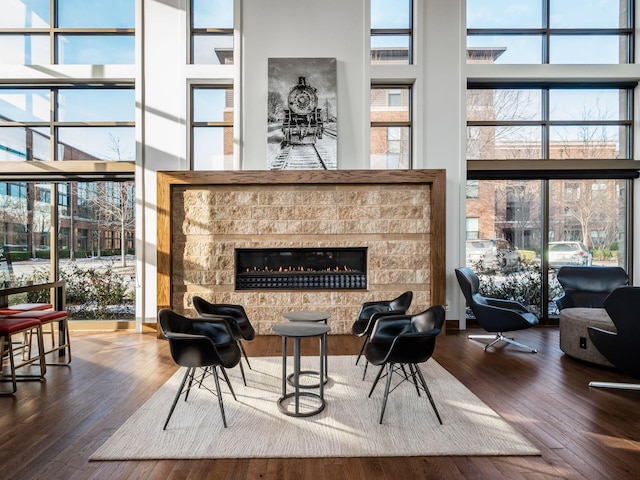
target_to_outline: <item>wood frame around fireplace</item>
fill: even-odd
[[[445,203],[446,175],[444,169],[422,170],[340,170],[318,171],[168,171],[157,173],[157,308],[183,308],[173,304],[172,240],[173,236],[172,213],[172,192],[175,187],[222,187],[226,188],[273,185],[300,185],[324,187],[333,185],[344,186],[354,185],[354,187],[371,185],[402,186],[420,185],[429,187],[429,205],[430,241],[428,251],[428,268],[430,272],[429,293],[431,304],[445,304],[445,294],[446,276],[445,267],[446,249],[445,224],[446,212]]]

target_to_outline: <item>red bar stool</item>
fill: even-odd
[[[44,310],[35,310],[16,313],[5,318],[34,318],[40,321],[42,327],[48,324],[51,325],[52,338],[53,340],[53,324],[58,323],[59,338],[57,347],[54,340],[50,349],[45,351],[43,346],[43,356],[54,352],[66,350],[67,358],[67,362],[50,362],[46,365],[68,365],[71,361],[71,355],[70,338],[68,324],[68,315],[66,311]],[[32,340],[30,334],[28,342],[28,350],[31,351],[31,346]]]
[[[11,315],[22,312],[29,311],[52,310],[54,306],[50,303],[23,303],[1,308],[0,309],[0,315]],[[55,342],[54,331],[53,323],[51,323],[51,328],[49,332],[45,332],[43,328],[43,335],[46,333],[51,335],[51,341],[52,347],[55,346]],[[27,350],[27,342],[25,337],[25,342],[22,348],[24,348],[25,354]]]
[[[42,332],[42,323],[36,318],[7,316],[0,318],[0,381],[8,381],[7,377],[11,378],[13,389],[11,392],[0,392],[4,396],[14,394],[17,390],[17,380],[39,380],[43,379],[46,372],[46,368]],[[17,364],[15,362],[12,335],[21,334],[34,331],[35,329],[38,343],[38,355],[29,358]],[[37,362],[40,364],[40,375],[16,374],[17,369]],[[8,358],[10,367],[10,375],[4,374],[4,364],[5,354]]]

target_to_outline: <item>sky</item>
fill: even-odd
[[[467,28],[540,28],[542,24],[542,0],[467,0]],[[550,28],[618,28],[619,21],[620,0],[550,0]]]
[[[59,8],[59,27],[70,28],[80,27],[85,28],[134,28],[134,0],[58,0]],[[0,0],[0,28],[13,27],[49,27],[49,0]]]

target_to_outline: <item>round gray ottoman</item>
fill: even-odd
[[[613,366],[609,361],[605,359],[590,341],[587,327],[591,326],[615,332],[616,330],[614,325],[604,308],[591,308],[577,307],[575,308],[568,308],[561,310],[559,322],[560,336],[560,348],[566,354],[575,358],[599,365],[608,366]]]

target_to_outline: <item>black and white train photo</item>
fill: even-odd
[[[336,60],[332,58],[312,58],[308,59],[269,59],[268,124],[268,168],[272,170],[303,169],[337,169],[337,161]]]

